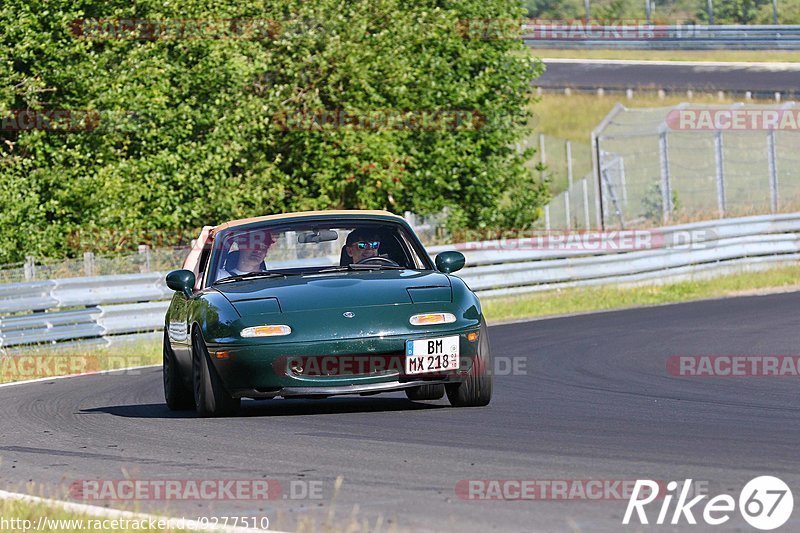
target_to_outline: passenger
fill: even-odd
[[[217,279],[254,272],[266,271],[265,259],[269,249],[275,241],[271,233],[266,230],[259,230],[238,235],[232,240],[237,246],[236,250],[228,252],[223,267],[219,269]]]

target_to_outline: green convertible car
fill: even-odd
[[[464,267],[464,256],[455,250],[439,253],[434,264],[410,226],[402,218],[384,211],[327,211],[266,216],[229,222],[215,227],[204,227],[183,268],[169,273],[165,282],[175,292],[166,315],[163,351],[163,375],[166,403],[170,409],[196,409],[201,417],[234,414],[242,398],[267,399],[278,397],[320,398],[346,394],[366,395],[403,390],[410,400],[436,400],[446,395],[453,406],[484,406],[490,402],[492,390],[491,361],[487,329],[478,298],[454,272]]]

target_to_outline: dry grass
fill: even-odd
[[[757,272],[745,272],[711,279],[660,285],[633,287],[620,287],[610,286],[568,289],[538,292],[520,296],[482,299],[482,306],[488,320],[492,322],[538,317],[554,316],[577,313],[647,306],[704,299],[775,292],[800,291],[800,265],[773,269]]]
[[[138,503],[116,505],[112,508],[126,514],[118,517],[129,521],[110,522],[113,518],[104,515],[94,504],[88,509],[76,509],[74,504],[67,500],[49,500],[36,502],[6,499],[0,501],[0,518],[8,521],[0,531],[24,531],[27,526],[27,531],[77,533],[83,531],[100,531],[112,533],[148,530],[148,521],[134,523],[132,519],[178,519],[177,525],[182,525],[180,519],[195,521],[205,518],[208,522],[223,525],[224,517],[209,514],[203,515],[203,511],[197,511],[194,516],[182,516],[166,508],[154,511],[143,511]],[[380,532],[391,532],[406,531],[398,527],[396,520],[386,520],[382,515],[371,520],[364,518],[357,505],[348,511],[337,507],[337,496],[341,491],[344,481],[341,476],[335,480],[332,496],[321,509],[301,514],[282,512],[279,499],[268,511],[260,511],[255,515],[239,522],[238,527],[257,528],[264,524],[263,518],[269,519],[269,530],[283,531],[339,533]],[[49,498],[33,484],[29,484],[26,493],[38,493],[40,498]],[[233,526],[233,516],[228,516],[228,525]],[[168,531],[191,531],[191,529],[176,529]],[[105,523],[98,522],[106,519]]]
[[[731,104],[742,100],[728,97],[720,100],[717,95],[695,93],[690,100],[687,95],[668,95],[662,99],[655,93],[637,92],[630,101],[624,95],[612,94],[604,96],[581,94],[568,95],[552,93],[545,93],[536,101],[531,103],[531,109],[535,116],[535,128],[537,133],[542,133],[566,140],[589,144],[592,130],[597,127],[618,102],[629,108],[648,108],[673,106],[685,102],[697,104]]]

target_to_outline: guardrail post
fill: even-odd
[[[35,279],[35,260],[33,256],[26,256],[24,266],[24,276],[26,281],[31,281]]]
[[[150,246],[142,244],[138,246],[138,252],[142,260],[140,264],[140,272],[147,273],[151,271],[151,261]]]
[[[84,252],[84,275],[90,277],[95,275],[94,252]]]
[[[779,197],[778,188],[777,167],[776,144],[776,134],[774,129],[770,129],[767,134],[768,166],[769,170],[770,184],[771,212],[775,214],[778,210]]]
[[[718,202],[718,207],[721,219],[725,217],[726,209],[726,198],[724,172],[723,145],[722,131],[718,129],[715,133],[714,143],[715,147],[716,179]]]
[[[669,153],[666,128],[659,132],[659,148],[660,162],[662,205],[662,212],[663,222],[666,223],[670,220],[672,211],[672,199],[671,182],[669,170]]]

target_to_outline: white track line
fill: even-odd
[[[595,59],[560,58],[540,58],[544,63],[581,64],[635,65],[642,66],[667,66],[728,67],[729,69],[740,68],[747,68],[755,70],[788,71],[800,71],[800,62],[733,62],[711,61],[679,61],[645,60]]]
[[[151,368],[160,367],[160,364],[155,364],[151,365],[146,365],[106,370],[76,374],[72,374],[57,376],[47,377],[21,381],[14,381],[0,384],[0,388],[21,385],[34,383],[49,382],[56,380],[88,376],[109,374],[119,372],[123,372],[135,370],[139,370]]]
[[[59,500],[41,498],[25,494],[9,492],[0,490],[0,500],[20,501],[60,508],[70,512],[105,518],[116,519],[165,521],[168,529],[176,529],[180,527],[193,530],[216,531],[227,533],[261,533],[265,531],[276,531],[209,524],[204,524],[195,520],[187,520],[163,516],[132,512]]]

